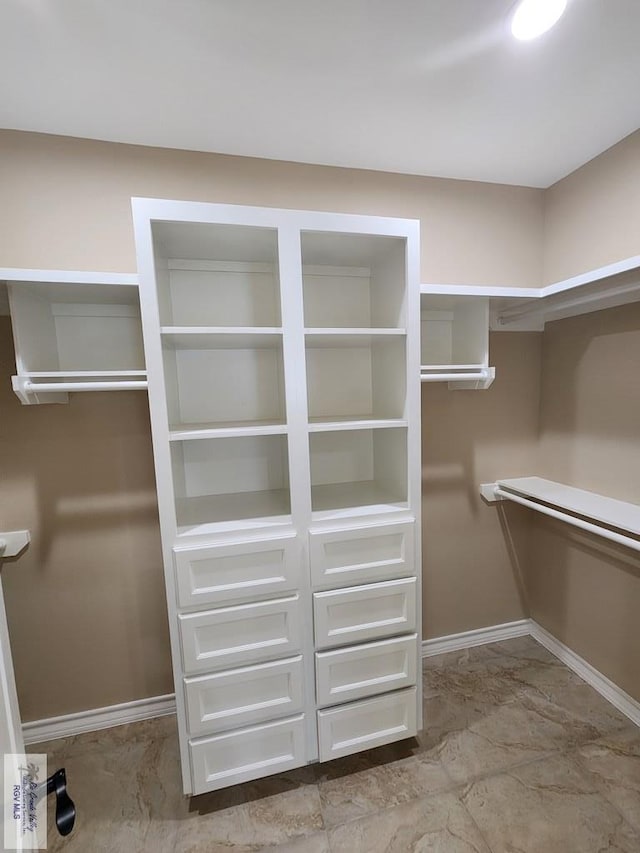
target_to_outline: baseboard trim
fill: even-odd
[[[32,744],[71,736],[172,714],[176,711],[175,694],[167,694],[96,709],[24,723],[22,729],[25,744]]]
[[[584,659],[556,638],[534,620],[530,620],[531,624],[530,635],[593,688],[636,725],[640,727],[640,703],[633,698]]]
[[[512,622],[427,640],[422,643],[422,654],[424,658],[523,636],[531,636],[593,688],[636,725],[640,727],[640,703],[606,677],[585,660],[532,619],[523,619]],[[175,694],[168,694],[77,713],[24,723],[22,727],[24,742],[29,745],[176,713]]]
[[[473,647],[528,635],[530,634],[530,619],[523,619],[507,623],[483,628],[423,641],[422,646],[422,657],[425,658],[449,652],[462,650]]]

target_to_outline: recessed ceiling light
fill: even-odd
[[[530,40],[537,37],[547,31],[556,24],[565,10],[568,0],[521,0],[513,16],[511,26],[514,37],[520,40]]]

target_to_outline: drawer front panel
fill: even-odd
[[[314,620],[316,647],[321,648],[351,644],[416,630],[416,578],[411,578],[314,594]]]
[[[316,653],[316,679],[317,701],[320,706],[333,705],[416,685],[417,676],[417,634],[327,652]]]
[[[296,588],[300,561],[300,548],[296,535],[255,542],[232,543],[201,548],[180,548],[174,549],[178,605],[183,608],[222,603],[227,601],[253,598],[265,594],[277,595]]]
[[[304,740],[304,716],[300,715],[293,718],[263,725],[239,730],[189,743],[190,748],[193,794],[199,794],[302,766],[306,763]]]
[[[180,631],[184,673],[188,674],[227,668],[282,657],[299,651],[301,637],[299,595],[271,601],[261,602],[178,616]]]
[[[416,720],[416,687],[410,689],[374,698],[333,709],[318,712],[319,757],[322,762],[382,745],[415,735],[417,731]]]
[[[310,531],[310,558],[312,583],[315,588],[332,588],[406,576],[415,574],[414,549],[414,521],[392,524],[384,524],[348,530]]]
[[[303,707],[303,688],[302,655],[293,658],[184,680],[188,727],[191,736],[211,734],[299,712]]]

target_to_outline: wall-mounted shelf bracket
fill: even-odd
[[[19,531],[0,532],[0,559],[8,557],[10,558],[18,556],[30,542],[30,534],[29,530],[17,530]]]
[[[499,488],[498,484],[494,482],[495,483],[489,483],[481,484],[479,490],[482,498],[488,503],[495,503],[506,499],[496,494],[496,492]]]

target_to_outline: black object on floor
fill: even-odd
[[[56,825],[61,836],[69,835],[74,826],[76,815],[75,805],[67,793],[67,785],[65,768],[61,768],[47,779],[47,795],[55,792],[56,798]]]

